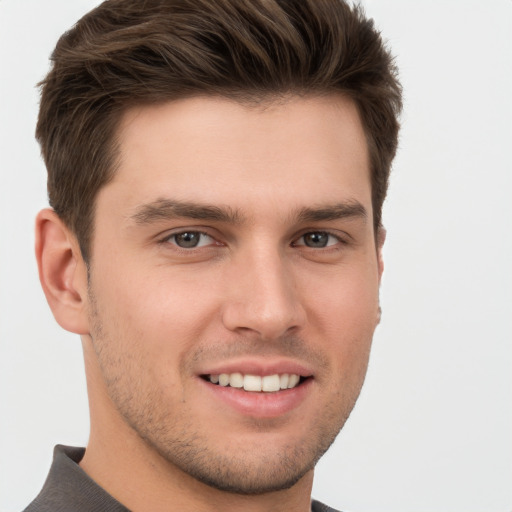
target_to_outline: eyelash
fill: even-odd
[[[337,234],[324,230],[309,230],[300,235],[292,245],[297,246],[302,246],[308,249],[323,249],[327,250],[331,249],[335,249],[338,244],[345,245],[347,244],[347,241]],[[297,244],[297,241],[303,239],[308,235],[326,235],[334,239],[337,243],[329,244],[323,247],[313,247],[306,245],[306,243]]]
[[[336,249],[338,244],[347,245],[347,241],[339,235],[325,230],[309,230],[304,232],[290,244],[294,247],[304,247],[308,249],[318,250],[319,249],[331,250]],[[170,244],[176,247],[179,251],[190,252],[204,248],[214,244],[210,244],[191,247],[188,248],[179,246],[176,241],[176,237],[187,234],[192,234],[207,237],[216,242],[216,239],[211,235],[204,231],[191,229],[177,232],[167,235],[158,242],[161,244]],[[305,243],[296,243],[300,240],[304,240],[307,235],[326,235],[336,240],[336,243],[331,244],[327,243],[324,247],[313,247],[309,246]],[[218,246],[222,244],[217,241]]]
[[[215,238],[209,234],[203,231],[190,229],[191,230],[185,230],[167,235],[158,242],[165,245],[170,243],[176,247],[177,249],[189,252],[195,249],[200,249],[204,246],[186,248],[184,247],[180,247],[176,242],[176,237],[187,234],[192,234],[210,238],[211,240],[215,241]],[[174,239],[174,243],[172,242]]]

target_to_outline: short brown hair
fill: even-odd
[[[401,90],[393,61],[371,19],[366,19],[362,9],[338,0],[107,0],[82,18],[74,27],[60,38],[52,55],[53,66],[43,81],[39,117],[36,133],[48,171],[48,189],[50,205],[77,237],[84,259],[88,260],[93,226],[95,198],[100,188],[112,178],[116,168],[116,131],[123,112],[132,105],[160,102],[196,95],[219,95],[241,101],[258,101],[290,93],[302,95],[339,92],[354,100],[359,110],[368,141],[371,166],[372,198],[375,228],[380,227],[382,206],[386,193],[391,163],[396,151],[399,125],[397,118],[401,109]]]

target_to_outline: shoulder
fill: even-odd
[[[334,509],[318,501],[314,500],[312,502],[312,506],[311,508],[312,512],[341,512]]]
[[[123,505],[118,502],[96,483],[80,468],[79,463],[85,452],[85,448],[77,448],[58,445],[54,451],[54,459],[46,481],[40,493],[35,499],[23,512],[130,512]]]

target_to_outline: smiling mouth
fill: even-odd
[[[231,387],[250,392],[255,392],[272,393],[295,388],[311,377],[303,377],[297,374],[276,374],[264,376],[260,376],[235,372],[234,373],[211,374],[200,376],[205,380],[213,384],[224,387]]]

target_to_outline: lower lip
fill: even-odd
[[[312,388],[313,379],[309,378],[295,388],[274,392],[248,392],[238,388],[213,384],[200,378],[199,379],[211,394],[243,415],[261,418],[275,418],[283,415],[299,407],[306,399]]]

